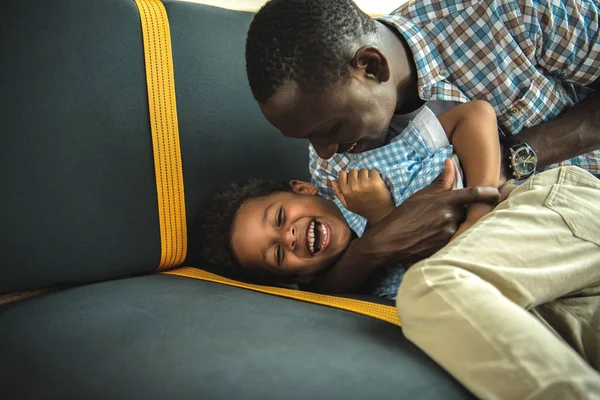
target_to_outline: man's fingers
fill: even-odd
[[[440,184],[442,190],[451,190],[453,186],[455,179],[455,170],[453,161],[448,157],[444,162],[444,169],[441,175],[441,180]]]
[[[423,190],[429,193],[440,193],[448,191],[452,189],[456,174],[453,161],[449,158],[444,160],[444,169],[440,175],[428,186]]]
[[[494,204],[497,204],[500,199],[500,194],[497,188],[493,187],[477,186],[473,187],[450,191],[446,193],[439,193],[447,197],[450,203],[457,205],[465,205],[478,202],[482,202]]]

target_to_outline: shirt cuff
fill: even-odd
[[[448,138],[441,124],[433,112],[426,106],[424,106],[414,119],[413,124],[421,136],[423,141],[431,153],[435,153],[438,149],[450,145]]]

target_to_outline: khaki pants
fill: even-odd
[[[406,274],[397,296],[397,307],[406,337],[422,349],[477,396],[484,399],[600,399],[600,330],[600,181],[585,171],[574,167],[564,167],[542,173],[517,188],[508,199],[461,236],[433,256],[413,266]]]

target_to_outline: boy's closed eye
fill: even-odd
[[[285,209],[281,205],[275,215],[275,226],[278,228],[282,228],[285,222]],[[284,258],[284,251],[280,245],[276,244],[274,249],[275,255],[274,253],[275,259],[275,265],[280,268]]]

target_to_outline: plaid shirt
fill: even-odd
[[[554,118],[590,93],[591,89],[584,87],[600,77],[600,34],[598,24],[600,11],[596,0],[412,0],[379,21],[398,31],[407,42],[413,54],[417,69],[419,96],[426,101],[436,100],[464,102],[474,99],[485,99],[495,108],[501,129],[507,134],[517,134],[523,129]],[[346,169],[351,161],[348,154],[337,154],[329,160],[320,160],[310,145],[310,170],[313,182],[324,197],[334,199],[330,180],[341,169]],[[576,165],[598,175],[600,163],[600,150],[568,160],[564,164]]]

